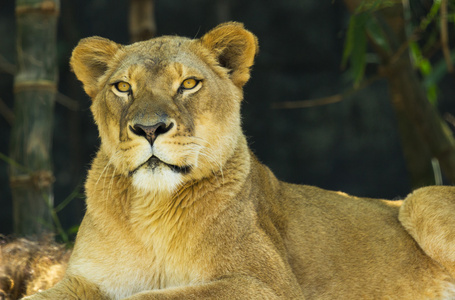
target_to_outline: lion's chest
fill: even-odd
[[[84,247],[77,247],[74,254],[75,258],[70,263],[70,267],[75,275],[81,275],[89,281],[98,285],[102,291],[111,299],[120,299],[130,296],[139,292],[187,285],[200,281],[199,267],[190,263],[193,259],[187,243],[184,239],[176,240],[163,237],[177,236],[168,231],[152,230],[152,224],[148,224],[147,230],[122,230],[118,228],[111,228],[110,232],[116,232],[115,235],[96,234],[93,230],[94,235],[80,236],[83,240],[97,241],[96,243],[86,242]]]
[[[107,295],[111,299],[122,299],[142,291],[160,288],[160,276],[152,271],[147,271],[142,267],[137,264],[139,262],[131,263],[131,261],[127,264],[120,265],[108,272],[109,276],[105,277],[98,281],[99,286],[102,292]]]
[[[121,299],[143,291],[182,286],[190,284],[196,280],[197,275],[190,273],[185,267],[176,265],[179,259],[176,260],[172,253],[164,257],[154,252],[139,251],[132,249],[122,249],[117,248],[109,254],[110,259],[105,261],[99,260],[92,260],[81,267],[84,271],[84,276],[90,281],[96,282],[102,291],[112,299]]]

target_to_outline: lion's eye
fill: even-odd
[[[122,81],[121,82],[117,82],[115,85],[115,87],[118,91],[123,93],[127,93],[131,92],[131,85],[129,83]]]
[[[198,85],[199,81],[193,78],[188,78],[183,81],[180,88],[184,90],[189,90],[194,88]]]

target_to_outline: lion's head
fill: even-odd
[[[117,173],[131,177],[134,186],[145,191],[174,191],[185,182],[198,180],[218,171],[233,153],[239,139],[242,135],[240,124],[240,103],[243,97],[242,88],[249,78],[249,71],[257,51],[257,41],[254,35],[243,28],[242,24],[232,22],[220,25],[199,39],[194,40],[180,37],[165,36],[125,46],[100,37],[93,37],[82,40],[72,54],[71,65],[76,75],[93,101],[91,108],[101,136],[101,150],[106,154]]]

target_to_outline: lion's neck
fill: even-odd
[[[87,212],[93,215],[95,219],[104,219],[109,218],[119,220],[121,224],[130,226],[132,230],[140,235],[158,235],[161,231],[163,236],[172,237],[170,231],[174,232],[181,228],[188,228],[188,222],[195,222],[199,219],[197,215],[206,215],[211,208],[210,214],[215,214],[224,207],[240,192],[250,169],[250,155],[245,138],[241,138],[233,154],[218,172],[210,174],[202,179],[188,182],[180,187],[176,192],[170,193],[166,191],[160,192],[145,192],[134,187],[131,178],[126,175],[117,173],[115,167],[109,164],[109,158],[100,150],[92,165],[86,185],[87,199]]]

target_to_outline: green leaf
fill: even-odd
[[[420,28],[421,30],[425,30],[427,27],[433,20],[438,14],[441,4],[441,0],[434,0],[434,1],[430,10],[426,17],[424,18],[420,24]]]
[[[360,5],[357,8],[355,13],[357,14],[361,13],[370,12],[370,13],[381,9],[393,6],[399,4],[401,4],[401,0],[373,0],[375,1],[369,0],[363,0],[365,1],[361,1]]]
[[[2,160],[9,164],[10,165],[22,171],[23,172],[27,173],[31,173],[31,170],[30,170],[26,167],[20,164],[6,155],[0,152],[0,160]]]
[[[76,198],[81,198],[79,197],[83,196],[80,192],[80,190],[81,184],[78,184],[77,186],[66,199],[63,200],[58,206],[54,208],[55,213],[57,213],[59,212],[67,206],[70,202]]]
[[[446,62],[444,58],[442,58],[437,62],[435,63],[433,67],[431,72],[426,76],[425,75],[423,83],[426,88],[427,88],[433,85],[437,85],[440,81],[447,73],[448,71]],[[451,51],[451,59],[455,61],[455,49]]]
[[[413,58],[415,66],[417,67],[421,74],[423,78],[423,84],[426,89],[427,95],[428,100],[433,104],[437,103],[438,92],[437,81],[428,81],[428,79],[433,73],[433,68],[431,63],[428,59],[423,56],[419,45],[415,42],[410,42],[410,48],[411,54]]]
[[[367,40],[365,28],[369,15],[365,13],[366,14],[360,14],[355,17],[356,20],[353,32],[354,38],[352,52],[350,59],[351,66],[354,78],[354,84],[357,85],[363,79],[366,63],[365,57],[366,59]]]
[[[432,67],[430,61],[426,59],[422,59],[419,65],[419,69],[421,73],[424,77],[431,73],[432,71]]]
[[[438,94],[438,89],[437,85],[432,85],[427,88],[427,97],[430,103],[432,103],[434,106],[437,102]]]
[[[366,57],[367,41],[365,28],[367,21],[370,15],[366,13],[362,13],[358,14],[351,15],[342,59],[342,68],[346,67],[348,59],[350,63],[350,68],[349,72],[353,75],[354,83],[356,86],[363,78],[365,69],[366,61]]]
[[[354,33],[355,21],[355,17],[354,15],[350,17],[349,24],[346,36],[344,48],[342,56],[342,61],[341,65],[343,69],[346,68],[347,63],[352,52],[354,41]]]
[[[78,231],[80,226],[78,225],[76,225],[71,227],[67,230],[67,234],[69,235],[73,235],[77,233]]]
[[[371,18],[368,18],[366,24],[366,29],[368,33],[370,38],[374,41],[375,44],[382,48],[385,52],[390,53],[391,53],[391,49],[385,34],[377,19],[377,18],[372,15],[371,14]]]
[[[416,66],[424,77],[431,73],[432,71],[432,67],[430,61],[422,55],[422,52],[419,45],[415,42],[412,42],[409,44],[410,48],[411,54],[413,58],[415,66]]]
[[[366,62],[365,63],[367,43],[366,34],[361,34],[363,35],[358,36],[354,45],[354,46],[351,58],[351,64],[354,77],[354,81],[355,85],[359,84],[363,78],[365,70]]]

